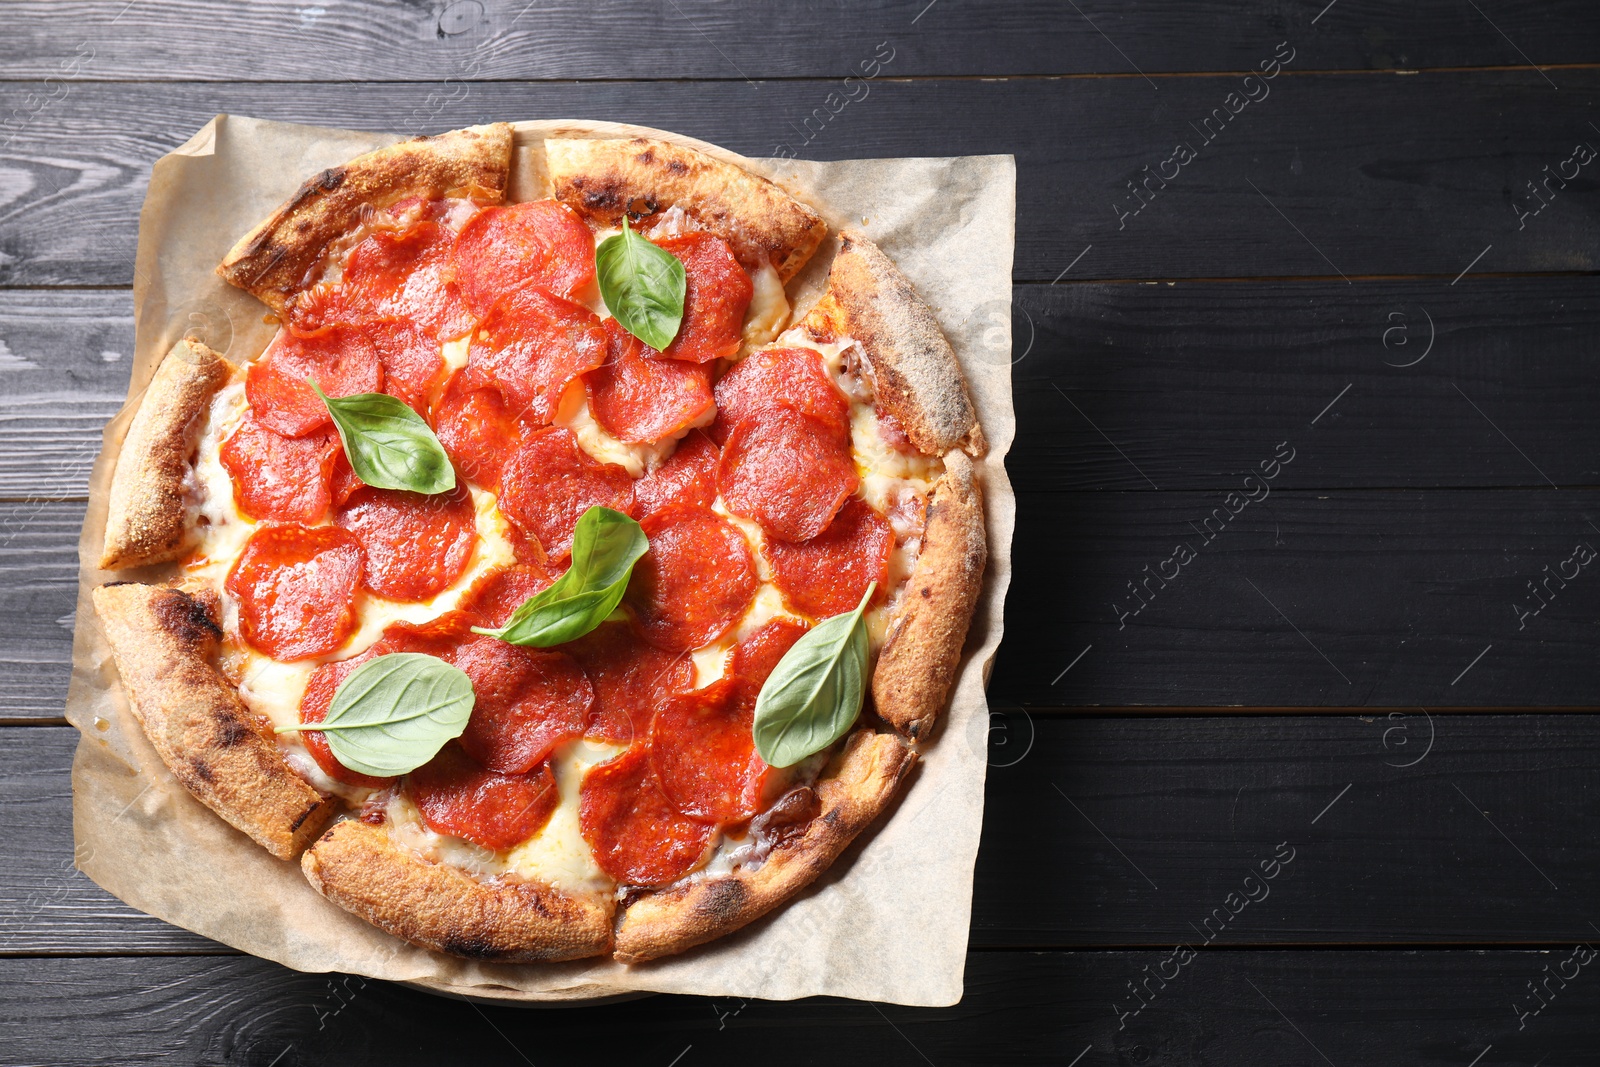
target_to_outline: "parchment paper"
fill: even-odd
[[[519,122],[512,195],[520,200],[543,195],[543,138],[557,134],[604,136],[642,134],[688,144],[769,175],[824,211],[832,225],[858,227],[885,249],[935,309],[966,370],[991,448],[982,466],[990,552],[985,584],[948,718],[894,810],[859,840],[819,882],[776,915],[686,955],[631,968],[606,959],[550,965],[485,965],[433,953],[389,936],[319,897],[294,864],[275,860],[192,798],[168,773],[129,711],[89,598],[91,588],[112,576],[97,569],[112,467],[133,410],[163,353],[185,333],[240,361],[257,355],[274,331],[258,302],[221,282],[212,270],[231,244],[314,172],[398,139],[394,136],[291,125],[223,115],[155,165],[141,219],[135,281],[136,343],[128,405],[109,423],[90,484],[90,502],[80,545],[80,589],[67,717],[83,732],[73,770],[75,833],[80,870],[132,906],[243,951],[304,971],[340,971],[481,997],[555,1002],[646,991],[778,999],[824,994],[912,1005],[945,1006],[960,1000],[970,914],[972,873],[981,827],[989,718],[983,688],[1001,632],[1015,504],[1002,461],[1015,433],[1010,376],[1010,283],[1014,222],[1014,164],[1010,155],[831,162],[746,159],[672,133],[603,122]],[[815,299],[836,245],[831,241],[804,274],[795,304],[797,319]],[[154,567],[144,580],[167,576]]]

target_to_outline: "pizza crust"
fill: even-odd
[[[960,364],[933,313],[889,257],[859,233],[841,231],[841,247],[831,265],[825,293],[799,325],[823,344],[847,337],[861,344],[879,408],[893,416],[904,428],[909,441],[924,455],[938,456],[958,448],[978,457],[987,449]]]
[[[509,179],[513,132],[508,123],[494,123],[401,142],[360,156],[315,175],[275,212],[237,242],[216,270],[223,279],[257,297],[276,311],[282,311],[288,298],[305,285],[329,243],[360,227],[371,210],[384,208],[407,196],[459,196],[493,204],[503,200]]]
[[[209,402],[235,372],[233,365],[203,344],[184,339],[165,356],[144,393],[121,448],[109,492],[109,504],[100,567],[109,571],[174,560],[183,554],[193,539],[189,493],[190,461]]]
[[[279,747],[212,662],[222,633],[202,602],[178,589],[129,583],[113,583],[94,589],[92,598],[132,708],[154,748],[179,782],[205,805],[279,859],[291,859],[319,833],[338,803],[311,786],[287,766]]]
[[[382,827],[346,819],[334,825],[302,855],[301,867],[311,885],[327,899],[391,934],[427,948],[470,959],[503,962],[561,961],[603,954],[612,947],[612,911],[609,897],[581,897],[532,882],[483,883],[455,868],[431,862],[394,843]]]
[[[740,869],[727,876],[693,880],[647,894],[627,905],[618,922],[614,958],[627,964],[674,954],[733,932],[784,903],[828,869],[844,848],[889,805],[918,757],[895,735],[875,733],[859,729],[828,765],[814,787],[821,808],[800,834],[775,844],[764,864],[755,870]]]
[[[987,554],[983,507],[971,458],[955,450],[944,457],[945,470],[931,497],[921,552],[909,578],[898,613],[891,619],[872,679],[872,696],[879,716],[913,740],[926,740],[942,708],[957,672],[967,631],[981,588]]]
[[[727,241],[742,264],[749,269],[770,262],[785,283],[809,260],[828,231],[822,216],[768,180],[693,149],[645,138],[605,140],[551,139],[544,144],[554,197],[604,226],[618,226],[625,212],[637,220],[676,205],[697,225]]]

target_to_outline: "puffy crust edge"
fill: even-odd
[[[179,782],[207,807],[280,859],[292,859],[325,825],[338,803],[315,789],[290,768],[262,722],[250,712],[234,688],[213,665],[212,657],[222,634],[203,603],[178,589],[132,583],[113,583],[94,589],[92,597],[132,708],[154,748]]]
[[[503,962],[559,961],[604,954],[612,945],[612,913],[609,896],[579,897],[538,883],[485,883],[444,864],[430,862],[393,842],[382,827],[346,819],[334,825],[302,855],[301,867],[310,884],[324,897],[387,932],[430,949],[470,959]]]
[[[763,865],[754,871],[740,870],[728,876],[686,882],[648,894],[627,905],[618,922],[614,958],[625,963],[635,963],[674,954],[733,932],[784,903],[828,869],[845,847],[889,805],[918,757],[897,736],[858,730],[824,771],[815,787],[821,808],[801,834],[776,844]]]
[[[247,234],[229,252],[215,271],[226,281],[254,295],[275,310],[282,311],[289,296],[301,288],[329,242],[359,227],[369,209],[382,208],[408,195],[463,196],[494,204],[504,199],[509,177],[514,132],[508,123],[492,123],[399,142],[325,170],[305,182],[294,195]]]
[[[964,641],[981,588],[987,553],[983,506],[971,458],[955,450],[944,457],[945,472],[933,491],[920,555],[909,577],[899,612],[893,617],[871,681],[872,695],[879,716],[913,740],[926,738],[936,721],[958,669]]]
[[[169,561],[181,556],[192,539],[186,485],[190,472],[190,458],[208,405],[233,373],[235,367],[205,345],[185,339],[178,342],[163,359],[142,398],[121,448],[109,491],[108,510],[100,568],[122,569]]]
[[[926,455],[941,455],[958,447],[977,457],[987,449],[961,366],[932,311],[886,254],[860,234],[847,230],[840,233],[841,246],[830,267],[825,293],[800,324],[819,341],[828,342],[844,336],[856,340],[864,350],[878,405],[900,422],[912,444]]]
[[[809,260],[828,231],[819,213],[789,195],[773,182],[691,148],[645,138],[619,139],[554,138],[545,142],[547,165],[555,197],[606,226],[618,225],[623,214],[631,211],[636,218],[676,205],[702,227],[728,241],[738,259],[749,268],[769,261],[785,283]],[[631,210],[642,200],[648,211]]]

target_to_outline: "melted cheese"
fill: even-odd
[[[791,309],[783,283],[776,269],[769,262],[763,264],[753,276],[754,292],[743,326],[742,337],[746,349],[768,343],[780,334],[789,321]]]

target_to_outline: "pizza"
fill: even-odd
[[[466,958],[524,963],[609,955],[628,964],[680,952],[736,930],[792,899],[888,807],[935,736],[983,579],[986,549],[978,467],[985,440],[958,361],[931,311],[885,253],[774,182],[710,153],[651,138],[552,138],[519,155],[509,124],[490,124],[397,143],[318,174],[231,248],[217,274],[261,301],[277,330],[263,350],[237,362],[186,339],[162,358],[127,429],[111,484],[101,567],[120,576],[92,597],[130,707],[167,769],[195,798],[274,857],[295,862],[324,898],[409,943]],[[791,302],[796,276],[824,247],[833,254],[822,295],[802,314]],[[534,167],[541,198],[509,201],[516,166]]]

